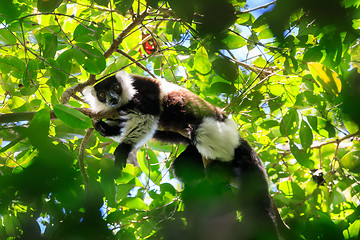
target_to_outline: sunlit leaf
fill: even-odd
[[[280,131],[283,136],[287,136],[292,135],[298,130],[299,126],[299,119],[298,112],[294,109],[290,109],[283,118],[280,123]]]
[[[136,197],[133,198],[129,197],[121,201],[119,205],[129,209],[147,210],[150,208],[144,203],[145,202],[141,199]]]
[[[343,156],[340,162],[341,162],[343,166],[353,172],[355,172],[360,173],[360,151],[352,151]]]
[[[205,75],[210,73],[211,69],[211,65],[209,61],[208,54],[205,48],[203,47],[201,47],[196,51],[194,63],[195,64],[195,68],[200,74]]]
[[[141,169],[153,182],[159,184],[162,179],[161,174],[159,171],[159,163],[157,158],[155,154],[152,150],[148,149],[149,150],[138,151],[138,162]]]
[[[348,229],[344,230],[344,235],[346,239],[350,239],[358,237],[360,232],[360,220],[357,220],[351,224],[350,225]]]
[[[290,150],[293,155],[299,164],[310,169],[313,169],[314,167],[314,163],[313,161],[309,159],[310,155],[311,154],[303,149],[299,149],[293,141],[290,141]]]
[[[322,86],[327,93],[331,96],[336,96],[340,93],[342,86],[341,81],[339,78],[337,73],[323,65],[319,63],[313,62],[307,63],[307,64],[313,77],[317,82],[320,86]]]
[[[313,134],[311,129],[306,121],[302,120],[301,122],[300,129],[300,136],[301,144],[304,150],[305,149],[310,148],[311,145],[313,141]]]
[[[246,45],[246,43],[245,39],[241,36],[234,34],[230,33],[223,41],[223,43],[230,49],[237,49],[242,47]]]
[[[283,192],[287,198],[292,198],[290,199],[302,201],[305,197],[305,193],[304,192],[298,184],[292,181],[284,181],[279,184],[279,190]]]
[[[343,121],[346,128],[349,132],[350,133],[354,133],[358,131],[359,131],[359,126],[354,122],[346,115],[343,116]]]

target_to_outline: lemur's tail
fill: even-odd
[[[262,162],[247,141],[241,138],[240,145],[236,148],[233,163],[233,168],[239,189],[239,194],[240,208],[242,216],[242,222],[244,227],[243,231],[245,235],[248,231],[250,236],[256,233],[255,239],[279,239],[280,233],[279,228],[287,227],[281,218],[279,213],[269,192],[268,179],[265,169]]]

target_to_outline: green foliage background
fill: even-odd
[[[241,135],[251,143],[265,164],[269,177],[271,193],[285,222],[304,239],[358,239],[360,227],[360,145],[359,140],[360,106],[359,43],[360,11],[360,0],[329,1],[279,0],[250,10],[245,0],[220,1],[190,0],[183,1],[135,0],[10,0],[0,2],[0,121],[1,125],[0,174],[0,239],[107,239],[161,239],[161,223],[171,219],[182,210],[181,195],[182,186],[169,170],[172,160],[185,146],[165,145],[153,141],[137,152],[138,166],[128,164],[121,176],[113,181],[116,170],[110,157],[117,144],[87,129],[92,126],[79,92],[83,86],[93,83],[95,79],[121,69],[134,74],[157,76],[186,87],[211,103],[225,109],[238,124]],[[145,53],[143,33],[151,37],[158,47],[154,53]],[[322,169],[326,183],[322,186],[313,181],[310,171],[314,169]],[[255,10],[268,8],[270,12],[254,16]]]

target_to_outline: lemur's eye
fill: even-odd
[[[105,93],[103,92],[102,91],[99,95],[100,98],[104,98],[105,97]]]
[[[120,87],[119,85],[115,85],[114,88],[115,91],[117,91],[121,88]]]

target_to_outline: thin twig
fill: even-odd
[[[78,156],[78,161],[81,174],[86,188],[89,186],[90,180],[85,168],[84,159],[84,155],[86,147],[87,144],[89,140],[94,129],[95,128],[91,128],[87,129],[86,133],[81,143]]]
[[[271,5],[276,3],[276,0],[256,7],[254,8],[242,11],[241,12],[239,11],[236,12],[237,15],[247,13],[258,10],[264,8],[266,8]]]

